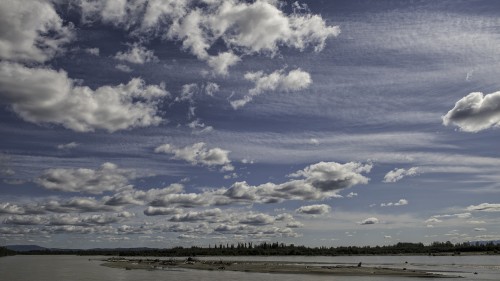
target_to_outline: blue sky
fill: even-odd
[[[168,247],[225,243],[275,241],[313,246],[376,245],[410,242],[500,240],[500,152],[498,144],[500,117],[500,19],[497,1],[353,1],[127,0],[114,1],[98,0],[9,0],[0,2],[0,241],[5,244],[37,244],[50,247]]]

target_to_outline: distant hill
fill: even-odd
[[[4,247],[6,248],[13,251],[20,252],[39,251],[50,250],[47,248],[41,247],[37,245],[8,245]]]
[[[144,247],[128,248],[103,248],[81,249],[71,249],[51,248],[47,248],[36,245],[6,245],[5,248],[12,251],[23,253],[28,252],[41,251],[62,252],[85,251],[90,251],[88,252],[97,251],[105,251],[128,252],[133,252],[146,251],[150,250],[151,251],[157,249]]]

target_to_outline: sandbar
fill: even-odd
[[[310,274],[317,274],[337,276],[387,276],[410,277],[454,278],[459,278],[461,276],[441,274],[420,270],[401,268],[378,267],[362,266],[336,265],[323,265],[293,262],[263,261],[222,261],[195,259],[191,258],[184,260],[167,259],[169,260],[150,259],[109,258],[101,265],[114,268],[122,268],[128,270],[136,269],[151,270],[163,270],[188,269],[218,271],[233,271],[263,273]]]

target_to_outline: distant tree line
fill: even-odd
[[[163,249],[141,248],[96,249],[82,250],[65,250],[49,249],[41,251],[19,252],[19,254],[44,254],[55,255],[60,254],[91,255],[134,256],[162,256],[166,257],[211,256],[282,255],[329,256],[360,255],[409,255],[413,254],[428,255],[450,254],[459,255],[462,253],[483,252],[490,254],[500,254],[500,244],[491,242],[487,243],[460,243],[454,244],[448,241],[446,242],[435,242],[429,245],[425,245],[422,243],[403,243],[403,242],[388,246],[362,246],[316,247],[296,246],[292,244],[287,245],[283,243],[270,243],[264,242],[255,246],[252,242],[246,243],[229,244],[229,243],[209,245],[208,247],[176,247]]]
[[[16,253],[17,252],[8,249],[4,247],[0,247],[0,257],[7,256],[15,255]]]

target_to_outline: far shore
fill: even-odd
[[[387,276],[410,277],[454,278],[460,278],[460,276],[454,276],[418,270],[402,268],[376,267],[363,266],[361,263],[357,266],[337,265],[328,264],[322,265],[307,263],[268,261],[219,261],[188,258],[184,260],[176,259],[168,259],[164,260],[156,259],[142,259],[136,258],[132,259],[126,258],[111,258],[104,260],[103,266],[128,270],[142,269],[143,270],[163,270],[188,269],[218,271],[235,271],[244,272],[267,273],[306,274],[317,274],[337,276]]]

